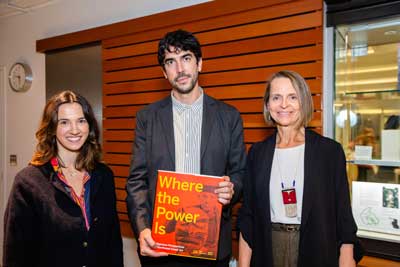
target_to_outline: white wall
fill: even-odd
[[[97,0],[57,0],[52,4],[25,14],[0,19],[0,66],[4,66],[7,72],[14,62],[23,61],[29,64],[32,68],[34,80],[31,89],[24,93],[14,93],[7,84],[5,99],[7,103],[6,111],[8,115],[6,119],[6,154],[7,160],[10,154],[17,154],[18,166],[6,166],[5,175],[7,182],[7,193],[17,171],[24,167],[31,158],[36,142],[34,135],[45,103],[45,54],[36,53],[36,40],[104,25],[161,12],[208,1],[208,0]],[[135,244],[130,240],[124,240],[125,255],[128,259],[126,266],[130,267],[137,266],[133,258],[136,252],[132,251]]]
[[[0,65],[0,222],[2,222],[4,218],[3,213],[4,215],[4,210],[6,201],[4,192],[5,186],[4,168],[5,162],[4,156],[5,144],[5,106],[6,108],[5,101],[5,87],[6,81],[5,68]],[[0,241],[3,240],[4,235],[3,233],[3,229],[0,229]],[[3,245],[4,244],[0,243],[0,260],[1,258],[1,254],[3,250]],[[1,262],[0,265],[1,267]]]

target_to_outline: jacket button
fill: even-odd
[[[98,220],[98,217],[96,217],[92,220],[95,222],[99,221]]]
[[[84,241],[82,245],[84,245],[82,246],[86,248],[88,245],[89,244],[85,241],[85,243]]]

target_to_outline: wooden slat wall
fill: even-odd
[[[103,115],[104,159],[113,168],[117,189],[118,209],[124,234],[130,235],[131,231],[129,226],[125,201],[126,194],[124,188],[129,169],[132,142],[134,137],[135,121],[135,114],[141,107],[167,96],[170,92],[170,86],[157,63],[157,42],[167,32],[180,28],[193,32],[202,44],[203,58],[203,70],[200,76],[200,84],[207,94],[235,106],[241,113],[244,123],[245,142],[248,148],[252,143],[262,140],[274,130],[265,124],[262,115],[265,84],[267,77],[278,70],[287,69],[297,71],[307,79],[312,91],[315,108],[314,117],[310,125],[318,132],[322,131],[322,27],[323,20],[322,0],[280,1],[270,0],[263,6],[258,2],[256,8],[251,8],[251,1],[243,4],[243,11],[232,12],[226,11],[226,15],[222,15],[184,22],[171,26],[150,28],[146,25],[148,30],[105,40],[102,41],[103,51]],[[160,25],[159,19],[166,19],[165,14],[149,16],[154,19],[154,25]],[[196,15],[197,5],[189,10]]]

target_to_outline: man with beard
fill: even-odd
[[[130,172],[127,183],[127,198],[128,212],[132,227],[139,244],[138,251],[142,267],[159,266],[187,267],[202,266],[209,266],[228,267],[231,254],[231,206],[239,199],[242,188],[242,178],[245,172],[246,159],[245,148],[243,140],[243,127],[239,112],[235,108],[206,95],[198,83],[198,75],[202,68],[202,55],[199,41],[190,33],[182,30],[167,33],[159,43],[158,50],[158,61],[165,77],[172,86],[171,95],[146,107],[137,113],[135,135]],[[168,254],[154,251],[156,245],[151,235],[153,209],[158,169],[162,170],[218,176],[223,176],[223,180],[214,193],[218,195],[218,201],[224,205],[221,221],[218,254],[218,260],[214,261],[174,256],[162,257]]]

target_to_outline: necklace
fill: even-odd
[[[80,174],[80,171],[76,170],[75,167],[66,167],[66,165],[62,159],[60,158],[62,157],[57,156],[57,157],[59,164],[59,165],[63,172],[65,171],[65,173],[74,178]]]
[[[75,170],[72,170],[68,168],[63,168],[70,176],[75,177],[79,174],[79,171]]]
[[[300,164],[300,154],[302,150],[300,146],[298,149],[297,162],[294,169],[295,169],[293,177],[292,186],[288,185],[290,186],[285,187],[285,181],[290,180],[290,178],[288,179],[284,179],[282,173],[281,169],[279,156],[280,152],[278,149],[276,152],[276,156],[278,169],[281,182],[281,187],[282,187],[281,191],[283,204],[285,209],[285,216],[291,218],[296,217],[297,215],[297,203],[296,190],[295,186],[298,168]]]
[[[298,167],[300,163],[300,155],[302,150],[299,145],[298,148],[298,152],[297,159],[298,161],[296,165],[295,164],[295,169],[293,177],[292,186],[293,187],[295,187],[295,181],[297,176],[298,168]],[[280,175],[281,185],[283,190],[285,188],[285,184],[284,181],[290,180],[288,179],[284,179],[282,174],[283,172],[281,171],[280,160],[279,153],[276,153],[276,154],[278,169]],[[279,152],[278,150],[277,152]]]

